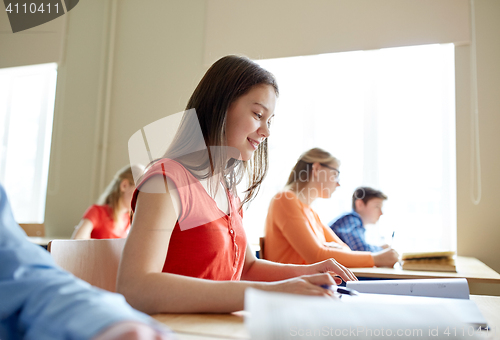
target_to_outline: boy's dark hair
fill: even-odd
[[[352,207],[355,212],[356,210],[355,203],[357,199],[361,199],[364,203],[366,205],[371,199],[376,198],[380,198],[384,200],[386,200],[388,197],[380,191],[369,187],[358,187],[354,192],[352,198]]]

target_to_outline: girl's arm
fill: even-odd
[[[373,260],[374,265],[378,267],[393,267],[395,263],[399,260],[399,256],[396,251],[392,250],[387,244],[386,247],[382,246],[382,251],[373,252],[371,253]],[[342,246],[343,246],[345,250],[350,250],[349,246],[342,241],[340,239],[333,231],[333,230],[323,225],[322,224],[326,240],[332,240],[335,242],[340,242]]]
[[[231,312],[243,309],[244,295],[245,289],[249,287],[267,290],[312,295],[332,295],[330,291],[318,286],[325,284],[334,284],[333,278],[328,274],[313,275],[272,283],[235,281],[214,281],[195,278],[162,272],[171,235],[177,220],[177,215],[175,211],[180,211],[179,197],[174,193],[170,195],[161,176],[153,176],[142,187],[138,198],[132,227],[127,239],[119,266],[117,281],[117,292],[121,293],[133,307],[149,314],[160,313],[200,313],[204,312],[223,313]],[[164,193],[150,193],[157,192],[159,188],[163,188]]]
[[[79,224],[75,227],[75,231],[73,233],[71,237],[71,239],[90,239],[93,228],[93,224],[90,220],[86,219],[82,219]]]
[[[352,252],[349,248],[339,249],[324,246],[313,230],[312,224],[318,223],[303,212],[302,208],[299,204],[297,199],[290,199],[283,195],[272,203],[274,222],[290,246],[304,259],[306,263],[314,263],[330,259],[334,259],[343,265],[349,267],[371,267],[375,264],[371,252]]]
[[[323,231],[326,241],[330,243],[334,243],[340,246],[341,248],[339,249],[343,249],[350,250],[350,248],[346,243],[341,240],[339,236],[334,233],[332,229],[322,224]],[[338,248],[334,246],[333,246],[333,248]]]
[[[309,265],[304,265],[284,264],[263,260],[257,259],[251,250],[249,246],[247,246],[245,258],[245,262],[242,275],[242,280],[257,281],[276,281],[283,280],[304,275],[311,275],[321,273],[329,273],[333,276],[339,276],[345,281],[356,281],[357,279],[353,273],[333,259],[329,259],[321,262]],[[341,283],[340,278],[334,277],[337,284]]]
[[[308,263],[312,263],[328,259],[334,259],[346,266],[351,267],[372,267],[374,263],[372,255],[370,252],[354,252],[347,248],[339,249],[328,247],[322,244],[310,228],[308,223],[304,223],[304,220],[294,219],[296,220],[290,219],[285,222],[286,226],[283,230],[283,235],[295,250]]]

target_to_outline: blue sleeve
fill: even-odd
[[[359,217],[349,214],[342,217],[336,221],[330,226],[332,229],[342,240],[344,242],[354,251],[369,251],[373,252],[378,247],[367,244],[365,238],[365,230]]]
[[[150,324],[156,328],[157,324],[148,316],[131,308],[121,295],[111,293],[95,288],[57,267],[49,253],[28,241],[24,232],[15,222],[3,187],[0,184],[0,339],[35,339],[39,340],[70,339],[90,339],[115,322],[124,321],[137,321]]]
[[[377,252],[383,250],[383,248],[379,246],[367,244],[367,246],[371,247],[370,248],[370,251],[373,252]]]

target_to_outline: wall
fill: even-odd
[[[67,43],[64,58],[59,68],[53,139],[52,144],[45,222],[48,236],[69,237],[87,207],[93,203],[117,170],[128,163],[127,142],[131,135],[145,125],[165,116],[183,110],[192,91],[205,71],[202,67],[204,15],[204,1],[153,1],[143,2],[120,0],[87,0],[82,2],[66,15],[68,20]]]
[[[482,187],[482,197],[479,205],[473,205],[471,197],[471,130],[470,71],[469,67],[470,47],[466,46],[457,47],[456,51],[457,155],[457,207],[458,241],[457,248],[459,255],[476,257],[500,273],[500,249],[498,245],[500,238],[500,213],[498,196],[500,192],[500,135],[498,131],[500,124],[500,65],[498,61],[500,57],[500,2],[495,0],[476,0],[476,7],[477,66],[478,88],[479,122]],[[489,292],[500,296],[500,288],[490,287]]]
[[[65,16],[67,21],[66,44],[62,61],[59,65],[54,118],[54,122],[45,217],[46,232],[47,236],[70,236],[74,225],[78,224],[78,218],[93,200],[91,186],[94,176],[95,156],[97,147],[95,143],[100,134],[99,126],[100,122],[99,116],[102,87],[103,60],[103,52],[106,40],[108,9],[104,2],[92,1],[84,1]]]
[[[127,162],[127,140],[139,128],[168,114],[182,111],[189,96],[206,69],[204,65],[205,0],[177,1],[155,1],[141,2],[129,0],[111,1],[85,0],[68,14],[68,40],[59,74],[56,114],[46,213],[46,222],[49,236],[68,236],[87,206],[95,200],[104,183],[110,180],[115,171]],[[500,211],[496,197],[500,189],[500,151],[500,134],[496,131],[500,125],[500,44],[500,2],[496,0],[476,0],[477,48],[483,197],[479,205],[473,205],[470,196],[470,95],[469,46],[460,46],[456,48],[457,114],[457,197],[458,219],[458,254],[478,258],[500,272],[500,251],[497,244],[500,239]],[[269,25],[269,29],[280,25],[280,17],[276,14],[274,21],[262,23],[256,18],[256,25]],[[103,129],[109,132],[109,145],[103,145]],[[310,26],[309,35],[314,36],[316,27]],[[232,13],[221,13],[222,20]],[[112,9],[114,3],[117,8],[114,16]],[[262,40],[270,39],[265,35],[261,35]],[[106,129],[106,115],[109,125]]]
[[[60,16],[46,23],[27,30],[17,32],[13,34],[7,11],[0,10],[0,68],[14,67],[28,65],[56,62],[60,62],[64,48],[64,41],[66,26],[66,15]],[[22,6],[20,2],[19,11],[22,12]]]
[[[233,1],[221,0],[207,0],[207,13],[205,33],[205,64],[209,65],[222,56],[229,54],[243,54],[253,58],[264,59],[373,49],[403,46],[454,42],[462,44],[470,42],[469,7],[469,0],[348,0],[272,0]]]

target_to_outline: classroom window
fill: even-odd
[[[44,223],[44,217],[52,127],[56,85],[57,63],[46,64],[0,69],[0,181],[8,193],[15,219],[19,223]]]
[[[269,201],[274,194],[283,188],[292,167],[301,153],[313,147],[322,147],[341,160],[340,186],[330,200],[318,199],[312,204],[325,224],[342,213],[351,210],[351,196],[355,188],[362,185],[381,189],[389,198],[384,204],[384,214],[376,225],[367,227],[367,238],[374,243],[391,242],[391,234],[395,232],[394,247],[399,251],[446,249],[456,250],[456,178],[454,44],[418,46],[263,60],[257,62],[277,76],[280,93],[270,137],[270,170],[258,197],[245,213],[245,224],[251,243],[255,244],[263,231]]]

